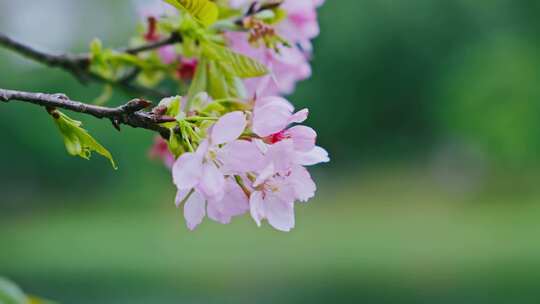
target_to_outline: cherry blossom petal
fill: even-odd
[[[255,107],[253,115],[253,130],[258,136],[265,137],[281,131],[289,125],[292,114],[291,106],[286,102],[281,101],[281,98],[268,103],[261,107]]]
[[[241,215],[245,213],[249,210],[249,203],[248,198],[246,194],[234,180],[231,178],[227,180],[226,191],[225,195],[222,201],[226,211],[229,215],[233,216],[237,216]]]
[[[209,148],[210,148],[210,144],[208,140],[203,140],[199,145],[195,153],[196,153],[201,159],[205,157],[208,152]]]
[[[223,175],[214,164],[210,163],[204,163],[201,178],[198,187],[206,199],[210,200],[216,200],[218,201],[222,199],[224,194],[225,180]]]
[[[317,134],[315,130],[309,127],[303,126],[294,126],[286,131],[287,135],[292,138],[295,150],[306,152],[310,151],[315,147],[316,137],[317,139]]]
[[[321,147],[316,146],[315,148],[308,152],[298,152],[296,155],[296,163],[300,165],[306,166],[310,166],[315,165],[321,163],[326,163],[330,161],[330,159],[327,151]]]
[[[266,154],[268,150],[269,145],[266,144],[263,140],[259,139],[253,139],[252,141],[257,147],[261,153]]]
[[[237,216],[243,214],[249,210],[248,198],[235,181],[231,179],[227,179],[226,193],[222,200],[218,201],[208,201],[207,207],[208,217],[218,222],[223,224],[227,224],[231,222],[232,217]]]
[[[187,198],[191,191],[192,190],[178,190],[176,196],[175,201],[176,207],[180,207],[181,203]]]
[[[253,185],[255,187],[257,187],[261,185],[267,181],[265,180],[267,180],[275,174],[275,168],[273,163],[271,163],[261,171],[258,176]]]
[[[276,172],[281,172],[288,171],[294,162],[296,155],[294,148],[293,141],[289,139],[283,140],[275,144],[269,146],[268,150],[266,154],[266,162],[274,165]]]
[[[185,153],[177,160],[173,166],[172,172],[173,176],[173,181],[176,186],[181,190],[191,189],[197,185],[202,174],[203,157],[194,153]]]
[[[317,189],[316,185],[312,179],[310,174],[306,168],[299,166],[295,166],[291,171],[288,180],[294,189],[296,199],[297,199],[303,202],[307,202],[307,201],[315,196],[316,189]]]
[[[162,160],[165,165],[170,169],[172,169],[173,165],[174,165],[175,159],[174,155],[169,150],[167,142],[162,138],[160,136],[156,136],[154,143],[149,153],[151,158],[156,158]]]
[[[261,108],[267,105],[272,104],[282,107],[288,111],[290,113],[294,112],[294,107],[289,101],[282,97],[278,96],[269,96],[265,97],[262,97],[256,100],[255,107],[256,108]]]
[[[196,191],[192,193],[192,194],[186,203],[184,207],[184,216],[186,220],[186,225],[190,230],[194,230],[203,220],[206,214],[205,201],[203,197]]]
[[[224,224],[229,224],[233,217],[225,213],[222,209],[223,207],[221,201],[208,201],[207,208],[207,214],[209,218],[219,223]]]
[[[309,114],[309,110],[308,109],[304,109],[300,111],[291,116],[289,120],[289,124],[296,123],[301,123],[308,119]]]
[[[264,156],[256,144],[253,142],[242,140],[237,140],[228,144],[218,152],[218,157],[223,164],[223,172],[227,174],[235,174],[246,173],[252,171],[258,171],[264,167]]]
[[[263,193],[259,191],[256,191],[251,194],[249,205],[250,205],[250,212],[251,216],[256,223],[259,227],[261,226],[261,222],[265,217],[264,208]]]
[[[284,200],[274,194],[270,194],[265,197],[264,202],[264,209],[266,217],[270,225],[276,229],[281,231],[288,232],[295,226],[294,205],[293,201]]]
[[[247,125],[247,121],[244,113],[239,111],[235,111],[227,114],[221,117],[216,123],[213,127],[211,133],[211,141],[213,145],[218,145],[228,143],[233,141],[237,139],[241,136],[245,129]]]
[[[165,46],[158,49],[158,53],[160,57],[164,64],[171,64],[178,60],[178,56],[176,53],[175,47],[171,45],[167,45],[169,46]]]

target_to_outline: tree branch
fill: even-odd
[[[128,53],[134,55],[145,52],[154,50],[168,45],[172,45],[177,43],[181,43],[183,40],[183,38],[181,34],[177,32],[173,32],[169,37],[161,40],[137,47],[129,48],[123,50],[122,52]]]
[[[19,54],[27,58],[46,65],[50,67],[60,68],[69,72],[82,83],[85,84],[89,81],[94,81],[107,83],[119,87],[131,95],[136,94],[153,97],[163,98],[172,95],[157,91],[151,88],[143,87],[133,84],[128,81],[111,81],[88,70],[91,62],[91,54],[50,54],[36,49],[30,46],[15,40],[0,32],[0,46]],[[178,33],[174,33],[168,38],[142,46],[132,48],[128,48],[118,51],[136,55],[145,52],[154,50],[167,45],[171,45],[182,41],[182,36]]]
[[[27,92],[3,89],[0,88],[0,101],[6,102],[15,101],[20,101],[29,103],[44,107],[48,109],[59,108],[93,116],[100,119],[106,118],[111,120],[115,128],[119,130],[121,124],[128,125],[134,128],[141,128],[157,132],[164,138],[169,138],[170,131],[159,124],[163,123],[176,121],[175,118],[161,115],[158,113],[142,111],[153,104],[145,99],[134,99],[121,106],[113,108],[93,105],[69,99],[66,95],[60,94],[50,94]]]

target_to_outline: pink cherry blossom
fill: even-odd
[[[235,182],[233,178],[226,178],[225,191],[223,199],[219,201],[213,201],[207,205],[207,213],[209,218],[217,222],[228,225],[233,217],[241,215],[249,211],[249,205],[248,198],[239,185]]]
[[[283,22],[278,25],[278,32],[290,41],[301,45],[304,50],[311,51],[311,44],[310,40],[316,38],[320,32],[317,16],[317,7],[321,6],[324,2],[324,0],[285,0],[281,7],[287,12],[287,17]]]
[[[271,144],[262,148],[265,153],[276,154],[276,147],[282,147],[278,143],[286,141],[285,147],[290,147],[290,153],[280,151],[285,155],[293,155],[294,162],[303,166],[311,166],[320,163],[330,162],[327,151],[322,148],[315,145],[317,136],[316,131],[311,128],[306,126],[298,125],[288,128],[291,124],[304,122],[308,118],[309,111],[305,109],[295,113],[294,108],[288,101],[281,97],[267,97],[256,100],[254,108],[254,112],[252,120],[252,126],[254,133],[260,136],[266,144]],[[281,159],[290,159],[283,156]]]
[[[255,221],[260,227],[262,219],[267,219],[270,225],[279,230],[284,231],[290,231],[294,226],[294,201],[306,202],[314,196],[317,188],[311,176],[307,170],[303,165],[306,164],[312,165],[316,163],[329,161],[328,154],[321,148],[315,147],[308,152],[300,152],[296,150],[292,139],[286,139],[273,144],[266,144],[259,140],[258,144],[265,157],[265,167],[256,172],[257,177],[251,186],[253,191],[250,197],[250,214]],[[308,154],[313,154],[313,151],[321,152],[324,151],[323,156],[313,157],[306,162],[298,156]]]
[[[174,156],[170,151],[167,143],[164,139],[159,136],[157,136],[154,141],[154,143],[149,153],[151,158],[154,158],[162,160],[165,165],[169,168],[173,168],[172,167],[175,161],[175,157]]]
[[[311,68],[309,61],[312,48],[310,40],[318,36],[320,31],[317,16],[317,8],[323,4],[325,0],[285,0],[281,6],[287,13],[287,17],[283,21],[276,25],[277,34],[289,41],[291,48],[283,47],[279,48],[279,53],[262,47],[256,47],[250,44],[247,33],[227,33],[226,37],[234,50],[258,60],[269,67],[272,72],[270,77],[251,79],[245,81],[248,93],[252,96],[256,94],[264,96],[273,95],[287,95],[293,92],[297,82],[307,79],[311,76]],[[229,4],[234,8],[241,8],[246,9],[256,0],[232,0]]]
[[[225,157],[220,151],[222,147],[237,140],[244,131],[247,125],[245,114],[237,111],[229,113],[221,117],[211,129],[209,138],[201,143],[195,152],[185,153],[176,161],[172,169],[173,180],[178,189],[177,203],[187,199],[184,209],[184,215],[189,229],[193,229],[199,225],[206,213],[201,211],[208,205],[209,215],[212,219],[223,222],[227,222],[243,208],[239,207],[243,203],[238,201],[238,190],[233,187],[220,169],[218,155]]]
[[[268,220],[269,224],[278,230],[285,231],[290,231],[295,226],[294,211],[294,204],[297,200],[305,202],[315,196],[316,186],[307,170],[303,167],[297,165],[293,166],[286,172],[278,172],[272,163],[260,172],[257,179],[253,185],[254,191],[250,197],[250,214],[259,227],[263,219]]]
[[[163,16],[172,15],[177,13],[172,6],[169,5],[162,1],[155,0],[145,4],[140,3],[138,6],[138,13],[145,21],[147,29],[143,37],[146,42],[156,42],[163,38],[161,34],[158,31],[157,23],[159,18]],[[171,64],[178,60],[178,56],[173,45],[166,45],[157,50],[159,56],[164,64]]]
[[[274,168],[272,164],[262,171],[254,186],[256,190],[251,194],[250,201],[250,214],[259,227],[263,219],[267,219],[269,223],[276,229],[282,231],[290,231],[295,225],[294,207],[295,193],[293,186],[284,179],[274,175]]]
[[[246,79],[245,82],[248,95],[251,96],[257,95],[264,96],[279,95],[283,94],[287,95],[293,92],[297,82],[311,77],[311,67],[308,60],[308,56],[297,47],[293,45],[291,48],[281,47],[279,53],[262,47],[258,48],[253,47],[248,41],[248,34],[241,32],[232,32],[225,34],[232,49],[238,52],[253,58],[266,65],[271,71],[271,75],[258,78]]]
[[[262,137],[266,137],[282,131],[289,125],[293,123],[300,123],[306,120],[309,113],[307,109],[302,110],[294,114],[294,108],[288,101],[281,97],[274,96],[272,97],[267,97],[261,98],[256,101],[253,113],[253,131],[258,135]]]

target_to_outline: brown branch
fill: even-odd
[[[124,49],[122,52],[128,53],[134,55],[145,52],[154,50],[168,45],[172,45],[177,43],[181,43],[183,40],[183,38],[180,33],[176,32],[173,32],[169,37],[155,42],[148,43],[148,44],[136,47]]]
[[[60,68],[69,72],[82,83],[85,84],[90,81],[94,81],[106,83],[116,86],[131,95],[135,94],[151,97],[163,98],[173,94],[167,94],[150,88],[138,86],[128,81],[112,81],[90,71],[89,68],[91,61],[91,55],[87,53],[83,54],[51,54],[36,49],[30,46],[15,40],[0,32],[0,46],[19,54],[27,58],[46,65],[50,67]],[[128,48],[118,51],[136,55],[145,52],[154,50],[167,45],[171,45],[182,41],[182,36],[178,33],[174,33],[168,38],[141,46],[132,48]]]
[[[164,138],[169,138],[170,133],[168,129],[160,125],[163,123],[176,121],[174,117],[163,116],[157,113],[143,111],[151,106],[152,103],[143,99],[134,99],[121,106],[111,108],[89,104],[69,99],[66,95],[60,94],[50,94],[27,92],[3,89],[0,89],[0,101],[6,102],[13,101],[20,101],[29,103],[44,107],[48,109],[59,108],[93,116],[100,119],[110,119],[115,128],[119,129],[121,124],[127,125],[136,128],[141,128],[157,132]]]

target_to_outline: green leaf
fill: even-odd
[[[202,57],[197,66],[194,77],[190,85],[189,89],[187,93],[187,99],[188,101],[186,106],[186,110],[189,111],[192,106],[198,106],[194,102],[194,98],[200,93],[205,92],[207,88],[208,81],[206,60]]]
[[[163,0],[166,2],[174,6],[179,10],[188,12],[190,14],[202,24],[207,27],[213,24],[218,20],[219,14],[219,10],[217,5],[213,2],[209,0]]]
[[[109,159],[114,169],[118,169],[110,152],[97,142],[86,130],[81,127],[83,123],[72,119],[60,111],[55,110],[51,113],[55,122],[63,137],[66,148],[69,154],[74,156],[78,156],[85,159],[89,159],[93,151]]]
[[[245,98],[247,94],[244,84],[239,77],[235,76],[229,72],[228,72],[226,67],[220,62],[210,61],[208,65],[208,72],[209,76],[208,83],[208,91],[209,95],[215,99],[234,98]]]
[[[16,285],[10,281],[4,278],[0,277],[0,304],[27,304],[27,298],[21,289]]]
[[[237,53],[226,47],[207,42],[203,44],[203,49],[204,55],[213,60],[218,61],[225,71],[235,76],[242,78],[250,78],[263,76],[269,73],[267,67],[254,59],[244,55]]]
[[[167,140],[169,150],[176,158],[186,152],[183,146],[183,140],[181,136],[175,133],[175,128],[170,128],[170,137],[168,141]]]

